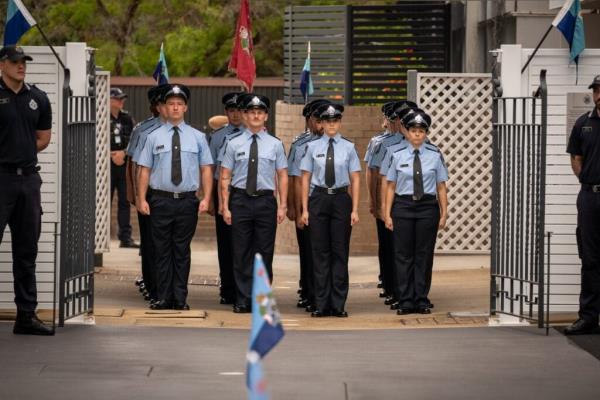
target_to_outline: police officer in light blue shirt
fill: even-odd
[[[166,123],[149,135],[138,161],[140,169],[138,183],[138,210],[151,218],[153,241],[155,248],[159,300],[150,307],[155,310],[170,309],[187,310],[187,287],[190,265],[190,244],[196,228],[199,213],[208,211],[212,187],[212,166],[213,162],[205,135],[183,122],[190,93],[189,89],[182,85],[173,85],[163,96],[168,119]],[[197,198],[196,193],[202,187],[204,195],[202,202]],[[146,199],[147,190],[150,197]]]
[[[396,151],[393,155],[392,162],[387,173],[388,183],[385,206],[386,227],[393,230],[394,237],[395,271],[395,281],[394,294],[399,304],[398,315],[414,313],[429,314],[431,306],[428,297],[433,254],[438,230],[445,228],[447,216],[447,193],[446,184],[448,173],[442,154],[436,147],[426,143],[426,135],[432,119],[422,111],[416,111],[406,118],[407,140],[406,146]]]
[[[266,132],[265,125],[270,107],[270,102],[267,97],[255,94],[247,94],[242,97],[240,104],[243,110],[244,125],[246,129],[241,135],[229,141],[222,161],[220,181],[223,198],[223,215],[225,222],[232,225],[234,272],[236,287],[236,303],[233,308],[234,313],[251,313],[251,298],[253,273],[252,266],[255,253],[261,254],[271,281],[273,276],[272,265],[277,224],[281,223],[285,219],[287,208],[287,191],[288,187],[287,164],[283,142]],[[278,189],[279,206],[274,193]]]
[[[333,316],[348,317],[345,307],[349,286],[348,268],[349,246],[352,226],[358,222],[358,208],[360,184],[360,161],[354,144],[339,134],[344,106],[335,104],[323,104],[317,111],[324,126],[324,133],[322,137],[309,143],[301,163],[302,174],[303,214],[303,222],[310,227],[310,234],[313,259],[316,310],[310,314],[314,317]]]

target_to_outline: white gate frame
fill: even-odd
[[[109,95],[110,89],[110,72],[106,71],[96,71],[96,109],[97,107],[96,118],[97,123],[96,132],[96,210],[95,233],[95,254],[109,252],[110,248],[110,99]]]

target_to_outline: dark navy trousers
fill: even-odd
[[[580,318],[592,323],[597,324],[599,319],[600,309],[600,193],[596,193],[589,191],[581,190],[577,198],[578,220],[578,224],[576,233],[579,253],[582,262],[581,275],[581,284],[579,316]]]

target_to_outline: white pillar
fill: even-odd
[[[501,71],[501,80],[504,97],[518,97],[522,95],[521,90],[521,86],[522,50],[521,45],[502,45],[500,53]]]
[[[70,85],[74,96],[87,96],[87,47],[86,43],[78,43],[68,42],[66,45],[66,56],[65,65],[70,71]]]

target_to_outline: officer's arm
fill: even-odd
[[[36,133],[36,148],[37,152],[40,152],[47,148],[50,142],[51,136],[51,130],[49,129],[47,130],[37,130]]]
[[[570,160],[571,158],[571,166],[574,174],[579,178],[582,169],[583,157],[584,156],[578,155],[574,155],[572,154]]]
[[[385,208],[383,217],[385,222],[386,228],[393,230],[393,224],[391,216],[391,211],[395,193],[396,189],[396,181],[388,181],[386,185],[387,188],[385,202]]]
[[[312,176],[311,172],[303,170],[301,179],[302,181],[302,200],[303,220],[304,224],[308,226],[308,202],[310,182]]]
[[[278,181],[279,202],[278,219],[278,223],[282,223],[285,218],[287,212],[288,192],[288,176],[286,167],[285,168],[277,169]]]
[[[231,175],[232,170],[228,168],[221,166],[220,177],[220,191],[222,198],[222,204],[223,212],[229,211],[229,198],[230,196],[229,191],[229,187],[231,183],[232,173]]]
[[[360,187],[360,172],[351,172],[350,176],[351,188],[352,206],[351,225],[355,225],[359,221],[358,212],[359,199]]]
[[[136,203],[138,210],[141,214],[148,215],[150,214],[149,206],[146,200],[147,191],[149,183],[149,179],[151,170],[149,167],[141,166],[141,164],[138,168],[139,171],[138,174],[139,179],[138,180],[137,190],[138,190],[137,196]]]
[[[200,166],[200,175],[202,184],[202,188],[204,196],[200,206],[200,212],[208,211],[211,200],[213,187],[213,169],[211,164]]]
[[[294,206],[297,219],[301,217],[303,208],[302,203],[303,195],[302,176],[295,177],[293,181],[294,189],[294,201],[287,206]]]
[[[445,182],[438,182],[437,185],[437,189],[438,199],[440,210],[440,218],[439,225],[438,229],[442,230],[446,226],[446,222],[448,214],[448,204],[447,191],[447,187]]]

